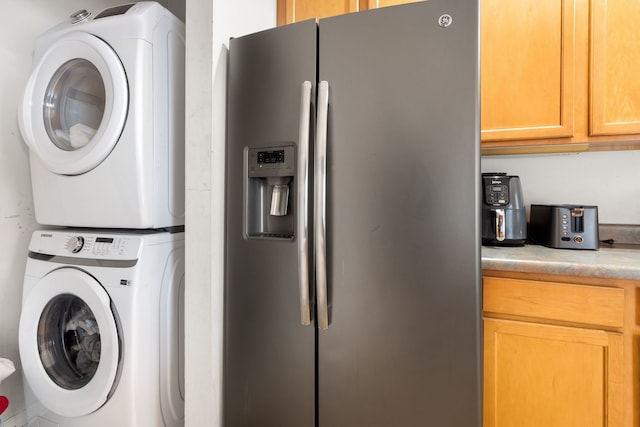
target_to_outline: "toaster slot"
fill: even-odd
[[[581,207],[575,207],[571,209],[571,231],[574,233],[584,233],[584,209]]]

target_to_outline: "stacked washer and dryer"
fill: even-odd
[[[184,424],[184,308],[184,24],[157,2],[139,2],[113,7],[93,13],[83,10],[37,37],[35,44],[33,72],[28,81],[18,116],[21,131],[30,152],[30,164],[36,221],[45,228],[34,232],[30,243],[25,274],[19,340],[29,426],[92,427],[180,426]]]

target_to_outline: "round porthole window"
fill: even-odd
[[[43,103],[43,117],[45,129],[51,141],[59,148],[66,151],[73,151],[81,148],[89,143],[98,130],[103,119],[106,103],[104,82],[98,69],[89,60],[76,58],[66,62],[54,73],[45,91]]]
[[[37,339],[40,358],[47,374],[58,386],[68,390],[76,390],[82,388],[94,377],[100,361],[101,349],[100,331],[95,316],[87,304],[77,296],[70,294],[61,294],[52,299],[45,307],[40,317]]]

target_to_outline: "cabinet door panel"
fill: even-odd
[[[277,0],[278,17],[278,25],[282,25],[314,18],[322,18],[359,11],[358,0]]]
[[[575,11],[575,0],[550,1],[530,0],[481,0],[481,94],[482,114],[481,123],[482,141],[563,137],[571,137],[574,132],[574,91],[575,33],[574,29]]]
[[[621,288],[582,285],[552,282],[499,278],[483,277],[483,311],[517,316],[596,325],[609,328],[623,328],[625,291]]]
[[[491,319],[485,319],[484,356],[484,427],[505,427],[509,426],[528,427],[561,427],[572,426],[591,427],[620,426],[622,422],[622,334],[605,331]]]
[[[590,135],[606,135],[640,133],[640,55],[637,50],[640,43],[640,1],[618,1],[592,0],[592,37],[591,64]]]
[[[420,0],[360,0],[360,6],[361,10],[368,9],[373,9],[377,8],[390,6],[403,4],[415,2]]]

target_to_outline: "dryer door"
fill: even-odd
[[[25,377],[34,394],[45,407],[61,416],[72,417],[84,416],[100,408],[110,397],[117,383],[121,348],[118,332],[118,322],[112,309],[109,295],[96,279],[84,272],[74,268],[61,268],[50,273],[41,279],[30,292],[24,302],[19,327],[19,349]]]
[[[38,60],[28,81],[18,116],[22,134],[27,144],[33,152],[51,172],[67,175],[78,175],[89,171],[101,163],[110,153],[121,135],[127,115],[129,95],[125,71],[117,55],[109,45],[100,39],[87,33],[75,32],[67,35],[52,44]]]

